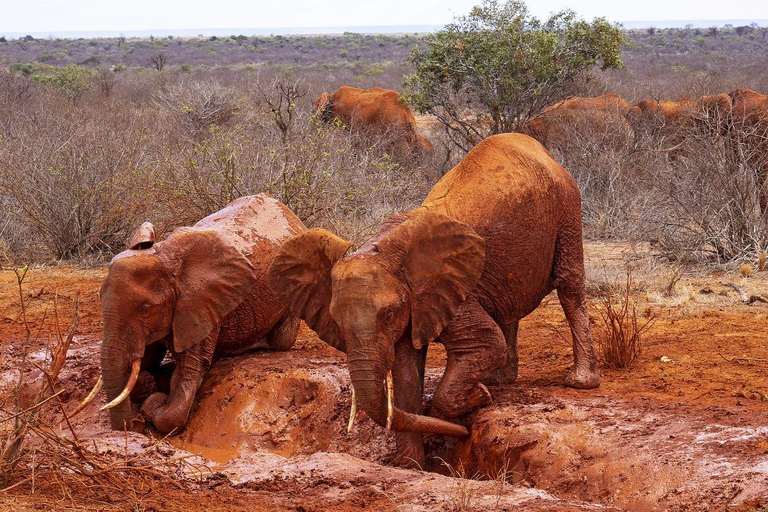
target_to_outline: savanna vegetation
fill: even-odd
[[[6,260],[105,259],[120,249],[128,231],[141,220],[151,219],[165,231],[213,211],[237,195],[266,190],[287,202],[309,225],[325,225],[357,240],[385,214],[411,206],[464,153],[436,122],[419,123],[438,148],[431,160],[415,165],[383,151],[375,144],[361,151],[345,132],[311,120],[311,103],[319,93],[346,84],[365,88],[379,86],[402,90],[404,76],[413,83],[433,44],[441,44],[482,25],[483,11],[478,11],[438,35],[379,35],[301,36],[66,40],[25,38],[0,42],[3,65],[0,77],[0,129],[3,217],[0,223],[1,247]],[[617,93],[631,102],[646,98],[673,98],[723,92],[742,87],[762,90],[768,43],[765,29],[756,26],[702,30],[693,28],[623,31],[622,69],[602,71],[591,66],[600,55],[579,58],[580,71],[542,94],[550,103],[570,95],[593,96],[606,92]],[[649,141],[632,141],[622,148],[601,148],[601,141],[577,134],[585,148],[563,162],[582,184],[587,232],[592,237],[658,241],[667,239],[685,198],[669,196],[668,180],[708,183],[692,174],[705,172],[701,165],[648,152]],[[566,12],[545,23],[531,22],[517,3],[515,12],[503,14],[517,23],[532,23],[529,28],[548,26],[594,28],[615,47],[617,37],[603,21],[579,22]],[[675,234],[668,248],[670,257],[689,256],[693,247]],[[759,248],[743,238],[725,259],[747,257]],[[497,128],[513,121],[520,103],[513,94],[507,103],[513,109]],[[708,213],[690,209],[690,217],[706,216],[716,219],[722,206],[711,205]],[[423,88],[411,87],[416,107],[424,105]],[[547,106],[542,101],[534,108],[526,104],[526,118]],[[615,55],[598,63],[611,68],[619,66]],[[532,40],[533,49],[559,40]],[[474,125],[480,134],[494,131],[487,126]],[[497,98],[484,106],[497,105],[505,98]],[[684,190],[687,185],[679,182],[673,190]]]

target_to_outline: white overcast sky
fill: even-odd
[[[308,27],[398,25],[440,25],[451,21],[454,15],[464,14],[481,0],[175,0],[0,0],[0,32],[118,31],[157,29]],[[588,19],[603,15],[612,21],[655,20],[767,19],[768,15],[768,0],[712,1],[706,0],[527,0],[533,14],[541,18],[567,7]]]

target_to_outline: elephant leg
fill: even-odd
[[[574,360],[574,365],[565,381],[566,386],[584,389],[590,389],[599,387],[600,381],[599,373],[597,369],[597,358],[589,327],[589,319],[584,295],[563,293],[558,289],[558,297],[570,327],[572,337]]]
[[[596,353],[590,331],[584,282],[583,248],[580,218],[578,223],[561,231],[556,242],[555,256],[553,274],[555,287],[571,331],[574,357],[574,365],[565,381],[566,385],[574,388],[589,389],[598,387],[600,383]]]
[[[293,346],[296,340],[299,328],[300,319],[286,312],[286,313],[269,332],[266,337],[267,345],[269,349],[277,351],[287,351]]]
[[[179,432],[186,423],[197,392],[202,382],[205,372],[210,368],[218,335],[217,327],[213,333],[200,343],[183,352],[177,354],[177,363],[170,380],[170,394],[160,392],[154,393],[147,398],[141,409],[142,414],[153,423],[156,429],[162,433]]]
[[[456,315],[440,335],[440,340],[446,348],[448,360],[445,372],[433,398],[432,405],[447,417],[456,417],[467,413],[476,408],[490,404],[492,400],[490,393],[480,381],[482,377],[503,366],[506,359],[506,341],[501,329],[481,306],[474,297],[470,297],[459,309]]]
[[[422,410],[425,365],[427,350],[426,346],[421,349],[415,349],[409,336],[403,336],[395,346],[395,363],[393,367],[394,403],[396,407],[406,412],[420,414]],[[423,469],[426,463],[422,433],[395,432],[396,448],[395,464],[406,467]]]
[[[502,328],[506,342],[507,349],[505,365],[498,369],[493,371],[482,379],[483,384],[488,385],[510,385],[515,382],[518,374],[518,357],[517,340],[519,321],[515,321]]]

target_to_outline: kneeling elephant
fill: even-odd
[[[165,241],[155,243],[153,226],[146,222],[135,233],[128,249],[114,257],[100,292],[104,325],[104,336],[101,351],[102,376],[107,397],[112,428],[142,430],[146,419],[161,433],[177,431],[185,426],[197,391],[214,357],[260,348],[286,351],[295,343],[299,322],[275,296],[268,285],[266,273],[282,241],[306,231],[301,221],[284,205],[266,195],[242,197],[190,227],[176,229]],[[172,353],[174,363],[161,364],[168,350]]]
[[[351,244],[324,230],[315,228],[283,244],[269,269],[269,282],[276,294],[326,342],[347,353],[350,376],[359,405],[377,423],[397,431],[397,463],[425,463],[421,432],[462,436],[468,433],[462,425],[421,414],[427,344],[436,340],[444,345],[448,355],[447,367],[432,400],[432,407],[450,420],[492,402],[485,384],[512,383],[517,375],[517,333],[519,320],[533,311],[547,294],[556,289],[573,335],[574,365],[564,383],[577,388],[596,388],[599,384],[596,357],[589,329],[585,297],[580,194],[576,182],[534,139],[522,134],[501,134],[484,140],[438,182],[418,209],[387,218],[376,235],[349,255]]]

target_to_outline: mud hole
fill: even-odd
[[[428,472],[392,468],[394,438],[362,415],[348,435],[350,385],[343,355],[323,345],[310,330],[303,328],[297,346],[287,353],[257,352],[217,361],[205,379],[186,430],[161,442],[168,457],[193,453],[183,493],[170,489],[152,506],[164,510],[496,510],[751,510],[768,505],[768,364],[767,306],[744,306],[721,283],[729,277],[710,275],[688,279],[678,297],[660,303],[650,278],[637,293],[639,301],[660,314],[637,366],[631,371],[604,371],[600,389],[582,392],[561,386],[571,360],[570,343],[559,334],[568,330],[556,300],[550,300],[520,325],[520,378],[514,386],[491,387],[494,404],[471,415],[471,438],[460,442],[442,437],[427,437]],[[85,395],[99,373],[98,287],[104,270],[45,269],[31,285],[31,293],[53,289],[70,296],[79,290],[86,322],[76,338],[62,376],[65,400],[70,408]],[[97,412],[102,396],[74,422],[78,436],[101,447],[135,453],[154,441],[143,435],[110,432],[106,413]],[[1,297],[0,335],[9,340],[0,376],[0,398],[5,408],[19,371],[14,366],[22,352],[11,297]],[[21,489],[0,495],[0,505],[20,510],[44,508],[48,498]],[[439,379],[445,362],[441,345],[431,346],[427,364],[427,402]],[[765,289],[765,278],[740,284],[758,291]],[[43,340],[31,352],[32,359],[44,357]],[[26,378],[30,390],[41,377],[32,370]],[[44,316],[32,303],[29,311],[34,320]],[[706,286],[716,291],[713,295],[695,293]],[[12,279],[3,272],[2,286]]]

